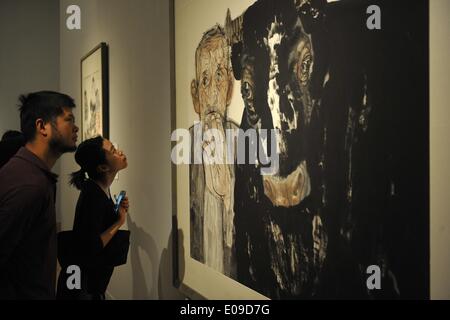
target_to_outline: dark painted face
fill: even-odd
[[[258,129],[276,129],[277,151],[279,155],[279,169],[278,176],[288,176],[305,158],[306,128],[310,120],[312,108],[312,102],[309,87],[314,55],[309,37],[304,32],[299,18],[289,29],[280,18],[274,18],[269,23],[262,34],[262,38],[250,43],[243,42],[241,65],[241,92],[245,105],[243,120],[247,122],[246,126]]]

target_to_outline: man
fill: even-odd
[[[192,152],[194,156],[194,163],[190,167],[190,180],[191,228],[192,232],[191,249],[192,257],[202,262],[220,272],[232,277],[235,277],[234,246],[234,228],[233,224],[234,212],[233,208],[234,198],[234,166],[227,161],[226,130],[231,129],[237,130],[238,126],[227,118],[227,108],[231,102],[233,87],[233,81],[230,56],[230,49],[223,29],[217,25],[203,35],[196,51],[196,79],[192,80],[191,91],[195,112],[199,115],[200,123],[191,128],[191,141],[201,141],[203,132],[206,139],[198,149],[193,142]],[[208,129],[214,129],[217,134],[221,136],[223,145],[211,143],[212,136],[207,135]],[[217,151],[222,148],[219,164],[208,162],[208,155],[214,156],[214,147]],[[231,145],[236,146],[234,137]]]
[[[45,91],[20,96],[20,115],[21,127],[26,143],[17,153],[0,171],[0,299],[55,299],[56,263],[56,232],[55,199],[57,176],[50,171],[60,156],[65,153],[75,151],[78,130],[72,110],[75,106],[73,99],[66,95],[54,92]]]

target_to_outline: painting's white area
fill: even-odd
[[[293,117],[292,119],[288,119],[285,115],[286,114],[282,114],[282,116],[281,120],[286,123],[287,123],[288,127],[287,132],[290,133],[294,130],[297,129],[298,117],[299,112],[295,109],[294,104],[294,97],[292,91],[290,91],[288,95],[289,106],[291,107],[293,113]]]
[[[271,221],[270,228],[270,233],[272,236],[275,244],[275,248],[271,248],[271,267],[276,277],[278,283],[281,289],[283,290],[286,288],[283,279],[283,266],[280,266],[280,263],[282,263],[286,260],[282,259],[278,259],[278,257],[282,257],[285,253],[286,247],[283,235],[279,226]]]
[[[82,128],[83,132],[82,136],[84,140],[95,137],[103,134],[102,108],[103,108],[101,97],[102,97],[101,74],[101,65],[93,62],[88,63],[89,66],[83,66],[83,70],[89,70],[90,67],[95,68],[92,72],[83,77],[82,97],[83,111],[82,119],[83,117]],[[95,53],[95,59],[100,59],[100,50]],[[86,95],[83,94],[86,90]]]
[[[328,244],[328,239],[323,226],[321,218],[319,215],[314,215],[312,223],[313,251],[314,249],[314,263],[319,265],[319,267],[322,267],[326,257],[326,251]]]
[[[267,41],[267,45],[269,50],[270,58],[269,83],[267,93],[268,104],[270,109],[274,129],[276,129],[277,141],[277,153],[287,153],[286,144],[282,135],[281,127],[281,123],[280,104],[279,106],[280,98],[278,93],[279,89],[276,77],[279,73],[278,60],[278,56],[276,52],[275,47],[280,44],[283,37],[284,36],[277,31],[279,25],[275,18],[275,21],[271,24],[271,28],[268,33]]]
[[[330,78],[329,72],[327,72],[324,78],[323,85],[324,88],[328,82]]]
[[[223,224],[222,213],[223,209],[222,202],[205,187],[204,200],[204,243],[203,243],[205,263],[217,271],[223,273],[224,269],[223,258],[224,254],[223,247],[223,235],[222,228]]]

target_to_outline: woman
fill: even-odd
[[[127,197],[122,201],[117,213],[115,212],[109,189],[118,171],[127,167],[127,160],[125,155],[114,147],[110,141],[99,136],[95,138],[89,139],[80,144],[75,154],[75,160],[81,168],[79,171],[72,173],[70,184],[74,186],[81,191],[77,204],[73,228],[74,250],[80,265],[81,275],[81,290],[68,292],[65,278],[69,277],[62,269],[58,285],[58,298],[69,298],[103,300],[105,296],[105,292],[113,272],[114,267],[105,263],[104,254],[107,246],[125,222],[129,206],[129,202]]]

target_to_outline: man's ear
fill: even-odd
[[[227,99],[226,104],[228,107],[231,103],[232,98],[233,94],[234,86],[234,79],[230,71],[228,78],[228,84]]]
[[[198,84],[196,80],[194,78],[191,83],[191,94],[195,112],[198,114],[200,114],[200,107],[198,91]]]
[[[45,123],[43,119],[40,118],[36,120],[35,124],[37,133],[45,137],[47,137],[49,132],[48,130],[49,130],[47,125],[50,125],[50,122],[46,124]]]

